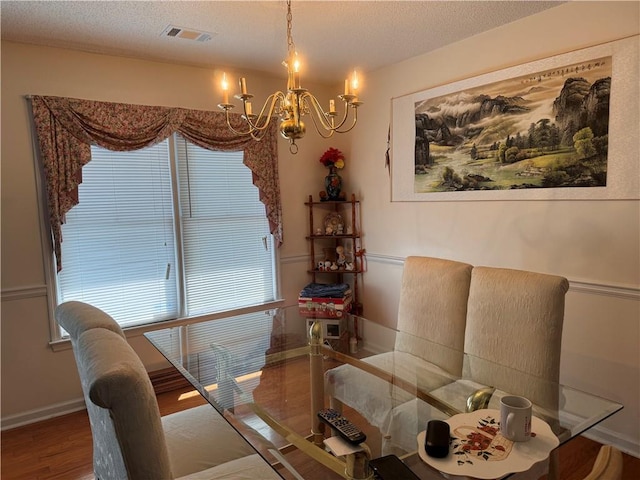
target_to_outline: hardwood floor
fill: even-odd
[[[2,432],[1,437],[1,456],[0,477],[5,480],[94,480],[92,469],[92,440],[88,418],[85,410],[30,425]],[[560,475],[562,480],[582,480],[590,471],[598,451],[601,445],[583,437],[578,437],[560,448]],[[158,398],[161,414],[166,415],[205,402],[198,394],[190,395],[190,389],[179,389],[159,394]],[[640,479],[640,459],[624,454],[624,479]],[[287,455],[304,476],[305,467],[317,469],[301,455]],[[379,434],[371,429],[365,429],[372,445],[379,444]],[[300,422],[309,422],[308,415],[296,414]],[[350,419],[357,414],[346,412]],[[336,478],[336,475],[328,474],[326,478]]]

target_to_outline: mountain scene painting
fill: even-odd
[[[415,160],[414,193],[573,187],[602,187],[607,185],[607,162],[611,68],[611,57],[604,57],[496,82],[437,97],[415,102]]]

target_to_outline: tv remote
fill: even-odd
[[[366,435],[348,420],[335,410],[330,408],[319,411],[317,415],[320,419],[338,432],[338,433],[343,439],[352,444],[360,444],[366,440]]]

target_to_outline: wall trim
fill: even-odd
[[[591,281],[580,279],[574,279],[568,278],[570,285],[570,291],[589,294],[610,296],[635,300],[640,302],[640,286],[635,286],[619,284],[610,284],[602,282]],[[381,264],[389,264],[401,266],[404,264],[405,257],[391,256],[372,253],[367,252],[366,257],[368,261]]]
[[[594,294],[639,300],[640,300],[640,287],[630,287],[615,285],[610,285],[598,283],[573,280],[569,280],[570,286],[570,291],[589,294]]]
[[[38,422],[87,409],[83,397],[77,399],[59,403],[9,416],[2,417],[0,420],[1,425],[0,430],[3,431]]]
[[[596,426],[581,435],[585,437],[602,444],[608,444],[614,446],[623,452],[629,455],[640,459],[640,445],[627,436],[621,436],[621,434],[605,427]]]
[[[635,300],[640,301],[640,286],[634,286],[575,279],[568,279],[570,284],[570,291],[581,293],[602,295]],[[5,301],[20,300],[32,298],[47,297],[47,286],[43,284],[23,287],[18,287],[1,290],[1,301]],[[366,252],[366,260],[381,264],[388,264],[400,266],[404,264],[405,257],[378,254]],[[285,264],[308,263],[308,255],[291,255],[286,257],[281,257],[281,263]]]
[[[43,407],[0,418],[1,431],[8,430],[54,418],[87,409],[83,397],[77,399],[50,405]],[[149,376],[152,382],[156,394],[190,387],[191,385],[185,377],[181,375],[179,371],[173,367],[167,368],[149,372]]]
[[[1,293],[1,300],[4,301],[19,300],[31,298],[47,297],[47,289],[46,285],[42,284],[43,285],[37,285],[22,287],[18,287],[6,289],[3,289]]]

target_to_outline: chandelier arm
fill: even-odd
[[[254,130],[249,127],[249,129],[245,131],[238,130],[232,126],[230,121],[229,110],[231,109],[225,109],[226,118],[226,122],[229,129],[234,133],[241,136],[244,135],[252,135],[253,138],[252,132]]]
[[[349,105],[351,106],[349,107],[354,109],[354,114],[352,123],[350,127],[345,130],[338,130],[339,126],[334,130],[338,133],[346,133],[352,130],[355,126],[357,122],[357,106],[353,105]],[[341,123],[340,128],[342,125]]]
[[[318,114],[314,116],[310,111],[310,116],[312,120],[315,129],[318,134],[323,138],[327,139],[332,137],[336,131],[333,127],[329,125],[325,125],[325,122],[320,121],[320,125],[318,119],[322,118],[317,110],[314,105],[314,108]]]
[[[327,129],[324,125],[321,124],[322,129],[319,128],[318,121],[314,115],[310,115],[315,128],[316,132],[323,138],[327,139],[332,137],[335,132],[335,130],[331,128]],[[327,132],[329,133],[324,133]]]
[[[282,91],[277,91],[266,99],[264,104],[260,112],[258,119],[263,118],[265,119],[265,123],[260,127],[259,122],[255,125],[258,129],[262,130],[266,129],[273,115],[274,111],[278,112],[285,100],[285,95]],[[279,101],[279,105],[277,108],[276,105]]]
[[[246,100],[243,100],[243,105],[244,113],[243,117],[247,122],[250,128],[250,130],[246,133],[250,133],[256,130],[261,131],[265,130],[271,121],[272,115],[276,107],[276,102],[280,101],[282,103],[284,99],[284,95],[282,92],[278,91],[268,97],[262,107],[259,115],[247,115]],[[256,120],[251,120],[253,116]]]
[[[322,126],[325,130],[333,132],[334,131],[340,133],[339,129],[343,126],[348,116],[348,104],[345,100],[345,111],[342,120],[335,126],[334,116],[324,112],[316,97],[307,92],[302,98],[307,101],[307,105],[311,104]],[[317,130],[320,133],[317,127],[318,123],[313,115],[311,115]]]

